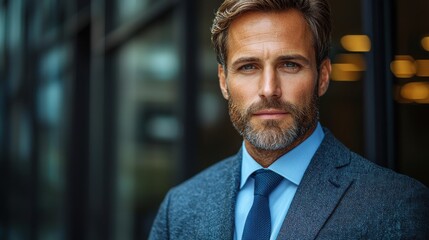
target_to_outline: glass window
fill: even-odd
[[[4,64],[5,49],[6,37],[6,14],[5,10],[1,5],[0,7],[0,74],[4,75],[3,74]]]
[[[215,12],[222,2],[221,0],[214,1],[202,1],[198,2],[200,9],[197,14],[199,21],[198,40],[200,48],[198,65],[197,68],[201,69],[201,78],[199,84],[198,99],[197,106],[199,127],[197,145],[197,161],[199,165],[197,169],[201,170],[218,161],[237,152],[240,146],[242,140],[240,136],[233,127],[229,119],[227,102],[223,97],[220,91],[217,73],[217,63],[215,54],[210,39],[210,30]]]
[[[179,173],[178,145],[180,140],[182,124],[179,119],[180,88],[179,84],[181,63],[179,55],[177,22],[174,15],[156,21],[151,27],[140,35],[121,47],[116,58],[118,89],[118,104],[117,173],[117,189],[115,217],[116,239],[135,239],[146,238],[159,205],[166,192],[177,180]]]
[[[40,228],[38,233],[40,239],[59,239],[64,238],[65,226],[65,210],[64,206],[65,202],[65,178],[66,144],[65,139],[67,127],[67,119],[69,107],[67,92],[70,91],[67,84],[70,82],[68,69],[70,52],[68,45],[62,45],[51,49],[42,55],[40,62],[38,75],[39,83],[37,91],[37,108],[38,136],[37,143],[39,164],[38,168],[39,174],[39,197],[38,206],[40,214],[39,223]]]
[[[3,80],[0,80],[0,96],[1,94],[0,101],[0,156],[3,156],[5,149],[4,139],[5,133],[5,114],[6,102],[5,75],[5,67],[6,61],[5,56],[6,30],[6,12],[4,8],[0,5],[0,76]],[[1,159],[4,161],[6,159]]]
[[[160,1],[150,0],[120,0],[116,1],[116,6],[114,14],[115,18],[114,23],[115,21],[115,25],[118,24],[124,23],[130,20],[132,20],[139,16],[144,16],[144,14],[148,14],[154,7],[165,2],[168,2],[169,0]]]
[[[33,135],[33,131],[30,112],[27,107],[20,103],[16,103],[11,106],[10,125],[10,145],[9,154],[10,158],[9,167],[9,179],[8,183],[12,185],[8,189],[7,199],[11,203],[8,207],[9,221],[9,234],[12,239],[25,239],[30,238],[30,218],[32,209],[31,208],[31,196],[29,193],[32,184],[28,181],[31,177],[31,156]]]
[[[60,37],[61,32],[64,31],[62,23],[63,24],[67,15],[67,7],[71,7],[71,1],[47,0],[43,0],[38,2],[37,10],[34,15],[34,18],[32,22],[30,22],[33,28],[30,30],[31,34],[38,37],[45,38],[52,40],[56,38]],[[39,40],[36,37],[35,41]],[[39,30],[39,32],[35,31]]]
[[[23,59],[23,21],[23,10],[24,8],[22,0],[18,0],[9,2],[7,20],[8,26],[7,30],[8,34],[4,35],[7,37],[7,45],[9,53],[8,54],[10,65],[8,80],[10,81],[9,85],[12,93],[15,93],[21,85],[22,79],[22,64],[20,64]]]
[[[429,119],[429,22],[426,20],[429,13],[429,1],[423,0],[416,0],[411,4],[405,0],[396,0],[396,6],[397,14],[396,19],[397,23],[396,36],[396,40],[395,59],[392,59],[391,68],[393,73],[396,77],[396,83],[395,96],[397,111],[397,122],[398,130],[397,135],[398,155],[398,170],[419,180],[429,186],[429,175],[427,174],[429,170],[429,151],[427,151],[427,136],[429,136],[429,129],[428,125]]]
[[[332,63],[332,72],[330,86],[325,96],[321,97],[320,114],[321,124],[331,130],[343,143],[357,153],[364,154],[363,143],[363,104],[362,95],[363,81],[366,81],[363,53],[350,48],[344,44],[344,39],[350,36],[361,36],[363,32],[361,2],[360,0],[345,1],[337,0],[329,0],[332,11],[332,22],[333,26],[332,47],[330,55]],[[351,65],[354,68],[346,68]]]

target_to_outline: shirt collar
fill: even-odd
[[[297,185],[299,184],[311,160],[321,143],[324,137],[324,132],[319,122],[314,132],[304,141],[293,149],[282,156],[278,159],[271,165],[267,168],[275,172]],[[242,147],[243,151],[240,188],[242,188],[252,173],[257,170],[263,168],[260,164],[259,164],[251,157],[246,148],[244,142]]]

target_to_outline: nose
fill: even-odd
[[[259,84],[259,96],[263,98],[280,98],[282,94],[280,82],[277,75],[275,70],[270,68],[265,68]]]

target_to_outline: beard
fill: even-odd
[[[263,99],[259,102],[253,104],[247,109],[240,109],[240,106],[230,96],[228,103],[230,117],[233,125],[240,135],[255,147],[264,150],[274,151],[284,149],[293,146],[293,144],[307,136],[310,130],[314,129],[317,123],[319,115],[318,106],[318,102],[319,98],[316,91],[315,91],[308,104],[300,106],[287,102],[271,98],[267,99]],[[252,124],[251,119],[253,114],[258,111],[269,108],[282,110],[288,112],[292,119],[291,123],[286,127],[284,127],[284,123],[285,119],[275,120],[262,120],[259,122]]]

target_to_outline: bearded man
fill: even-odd
[[[230,117],[235,128],[243,137],[243,145],[237,154],[216,164],[189,180],[170,190],[161,206],[151,232],[150,239],[258,239],[429,239],[429,191],[425,186],[410,178],[380,167],[349,150],[319,123],[318,100],[328,90],[331,66],[328,56],[331,34],[330,11],[326,0],[226,0],[217,11],[212,28],[212,40],[217,54],[220,89],[229,106]]]

